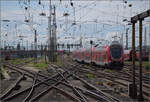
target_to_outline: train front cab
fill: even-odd
[[[119,44],[112,44],[112,46],[111,44],[109,48],[110,56],[108,66],[109,68],[113,67],[117,69],[122,69],[124,64],[124,52],[123,47]]]

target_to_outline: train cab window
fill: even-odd
[[[113,45],[112,47],[111,45],[111,56],[114,58],[120,58],[122,55],[122,47],[117,45]]]

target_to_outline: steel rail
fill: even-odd
[[[60,82],[60,84],[65,85],[69,87],[74,87],[78,90],[79,90],[84,94],[88,95],[99,100],[108,101],[102,96],[101,96],[98,94],[88,90],[81,88],[68,84],[64,82]]]
[[[78,98],[73,96],[69,93],[66,91],[55,86],[53,86],[53,88],[59,91],[63,94],[65,94],[65,95],[70,97],[72,100],[77,101],[77,102],[82,102],[82,100],[80,101],[80,99],[78,99]]]
[[[31,74],[36,74],[34,72],[23,68],[12,64],[8,64],[11,66],[18,68]],[[48,78],[48,76],[43,75],[39,73],[38,72],[39,76],[46,78]]]
[[[111,100],[108,102],[117,102],[115,101],[120,102],[120,100],[116,98],[111,95],[107,95],[109,94],[105,95],[107,94],[101,91],[97,88],[91,84],[82,79],[78,77],[73,74],[73,76],[79,80],[93,89],[94,89],[100,94],[104,95],[107,100]]]
[[[72,89],[75,93],[76,95],[82,99],[83,99],[84,102],[88,102],[86,101],[87,99],[88,98],[82,95],[81,94],[79,91],[77,91],[75,87],[72,87]],[[59,72],[58,72],[66,82],[70,85],[70,82]]]
[[[16,68],[24,71],[28,73],[32,74],[30,75],[29,74],[25,74],[28,76],[32,78],[33,79],[35,78],[32,76],[30,76],[33,75],[37,74],[36,73],[32,71],[24,69],[25,68],[21,68],[17,66],[11,65]],[[50,77],[39,73],[37,73],[38,75],[45,78],[46,79]],[[39,79],[36,80],[41,81]],[[49,85],[46,83],[45,83],[45,84]],[[16,71],[18,71],[17,69]],[[7,64],[7,66],[8,66],[8,65]],[[10,68],[11,68],[11,67],[10,66]],[[21,71],[20,72],[21,74]]]
[[[94,89],[97,91],[101,94],[105,96],[105,100],[107,100],[108,102],[111,102],[113,101],[116,102],[117,101],[117,102],[120,102],[121,101],[113,96],[112,95],[108,95],[108,94],[106,95],[107,94],[101,91],[99,89],[84,80],[76,76],[76,75],[72,74],[75,78],[79,79],[82,82],[87,85],[90,86],[92,89]],[[68,70],[60,66],[58,67],[63,68],[65,71],[67,71],[68,73],[71,73]],[[79,64],[77,66],[79,66]],[[109,101],[108,100],[109,100]]]
[[[105,75],[105,78],[119,84],[124,86],[127,87],[128,87],[128,85],[120,82],[118,81],[113,80],[111,77],[117,78],[131,82],[131,80],[128,80],[131,78],[122,77],[122,78],[111,76],[113,75],[109,75],[107,78]],[[148,83],[149,85],[149,80],[147,78],[147,85],[145,81],[144,82],[143,86],[149,89]],[[149,92],[145,90],[147,89],[144,89],[143,91],[143,93],[147,96],[149,96]],[[95,71],[94,69],[97,67],[92,67],[93,69],[94,70],[90,69],[91,71],[88,72]],[[98,73],[96,74],[99,76],[100,76]],[[109,74],[108,72],[107,76]],[[81,66],[84,67],[86,66]],[[100,73],[103,74],[105,73]],[[117,74],[112,74],[115,75]],[[86,70],[85,72],[87,72]],[[102,77],[104,77],[103,75]],[[67,63],[68,63],[68,62],[67,61]],[[79,63],[78,62],[78,64],[79,64]],[[79,69],[79,68],[78,67],[78,69]],[[95,73],[94,72],[94,74],[95,74]],[[109,79],[109,77],[110,77],[110,78]],[[144,79],[144,78],[143,77],[143,79]]]
[[[107,95],[109,94],[105,95],[107,94],[103,92],[98,89],[94,86],[82,79],[81,79],[72,73],[73,76],[78,79],[85,84],[96,90],[101,94],[105,96],[105,99],[103,100],[106,100],[109,102],[113,102],[112,101],[116,102],[120,102],[120,100],[116,98],[111,95]],[[59,67],[61,68],[69,73],[70,73],[68,70],[60,66]],[[79,66],[78,64],[77,66]],[[107,100],[109,100],[111,101],[109,101]],[[76,66],[75,65],[75,67],[76,67]],[[110,97],[111,97],[111,98],[110,99]]]
[[[7,97],[15,88],[15,86],[16,88],[18,84],[23,80],[24,76],[24,74],[20,76],[12,87],[0,97],[0,101],[1,100]]]
[[[30,90],[31,90],[32,86],[31,86],[27,88],[22,91],[18,92],[15,94],[6,98],[0,101],[2,102],[7,101],[15,97],[16,97],[21,94]],[[59,75],[60,74],[56,74],[51,77],[40,82],[34,85],[34,87],[37,87],[46,82],[46,81],[53,80],[54,77],[58,77]],[[66,74],[68,72],[63,72],[63,74]],[[69,77],[71,75],[66,76]]]
[[[106,79],[114,82],[115,83],[117,83],[123,86],[128,87],[128,84],[122,83],[118,81],[111,79],[114,77],[110,75],[108,77],[106,73],[106,76],[104,73],[100,73],[100,71],[98,75],[97,72],[96,74],[98,77],[102,77]],[[147,92],[145,88],[143,91],[144,95],[149,96],[149,92],[148,91]],[[95,74],[95,73],[91,72],[89,73]],[[130,81],[126,79],[126,80],[130,82]],[[145,85],[146,84],[142,85],[145,86]],[[80,70],[81,72],[81,69]],[[82,70],[83,70],[83,69],[82,68]],[[87,71],[87,70],[86,69],[86,71]],[[119,79],[120,79],[120,78],[119,77]],[[122,79],[123,79],[123,78],[122,77]],[[136,84],[137,84],[137,83],[136,82]]]
[[[96,73],[97,77],[98,76],[103,77],[109,80],[124,86],[127,87],[128,87],[128,84],[125,84],[118,81],[112,79],[112,78],[116,78],[128,81],[128,82],[132,82],[131,81],[130,79],[115,77],[117,76],[113,76],[108,73],[108,74],[100,72],[98,72],[99,74]],[[147,89],[144,89],[143,91],[143,93],[147,96],[149,96],[149,92],[145,90]],[[89,71],[86,69],[86,73],[87,71],[89,72],[95,74],[94,72],[90,71]],[[148,86],[147,86],[144,82],[143,86],[146,87],[150,87]],[[83,68],[82,70],[84,70]],[[80,70],[81,72],[81,69]],[[114,73],[114,75],[115,75],[115,74]],[[102,76],[102,75],[103,75],[104,76]]]
[[[37,73],[34,78],[34,79],[31,90],[30,91],[28,95],[23,101],[23,102],[27,102],[31,96],[34,91],[35,87],[34,87],[36,83],[38,75],[38,73]]]
[[[41,97],[45,94],[47,93],[54,88],[54,89],[58,90],[64,94],[65,94],[71,98],[73,100],[78,101],[76,102],[81,102],[78,98],[71,95],[67,92],[63,90],[58,88],[54,85],[51,86],[46,90],[42,92],[30,100],[28,101],[31,102],[36,102],[39,98],[40,97]]]
[[[143,78],[142,79],[150,81],[150,77],[147,77],[146,73],[143,73]],[[135,76],[138,77],[139,77],[139,76],[138,72],[135,72]],[[126,70],[131,73],[131,70],[127,69]],[[127,68],[128,68],[128,66],[124,66]],[[131,65],[131,67],[132,67],[132,66]],[[137,70],[136,69],[136,71],[137,71]]]
[[[33,75],[35,75],[36,73],[32,74],[31,73],[29,74],[29,71],[27,71],[27,73],[24,73],[24,72],[20,71],[21,69],[12,68],[12,66],[11,67],[7,65],[6,65],[8,68],[10,68],[10,69],[14,70],[20,73],[21,74],[24,73],[24,75],[30,77],[30,78],[34,79],[34,76]],[[40,79],[37,79],[39,82],[42,81]],[[44,83],[45,85],[49,85],[47,83]],[[30,74],[31,74],[31,75]]]
[[[65,79],[62,79],[56,82],[52,85],[51,84],[48,88],[37,95],[30,100],[28,101],[31,102],[36,101],[37,100],[44,95],[50,91],[53,87],[54,86],[60,85],[59,84],[60,82],[64,80]],[[67,77],[67,78],[71,76],[70,75],[72,76],[70,73]],[[80,102],[80,101],[79,100],[79,102]]]
[[[143,75],[143,86],[149,89],[150,87],[149,82],[150,84],[150,80],[145,78],[144,77]],[[118,72],[123,74],[126,75],[128,74],[129,75],[128,78],[129,80],[130,76],[133,76],[128,72],[129,73],[125,72],[127,73],[122,72]],[[137,81],[139,80],[137,74],[135,78]]]
[[[99,73],[101,74],[96,74],[97,76],[104,77],[107,79],[120,84],[127,87],[127,85],[118,81],[113,80],[112,77],[113,76],[108,75],[110,76],[106,76],[109,74]],[[103,94],[107,94],[108,96],[106,97],[112,97],[110,98],[117,101],[121,101],[115,97],[104,92],[104,93],[101,91]],[[92,67],[95,69],[97,67]],[[86,66],[81,66],[84,67]],[[91,72],[90,70],[89,72]],[[93,74],[95,74],[94,72]],[[79,68],[78,67],[78,69],[79,69]],[[81,72],[81,69],[80,70]],[[82,70],[83,70],[83,69],[82,68]],[[87,73],[87,70],[86,71]],[[110,77],[111,77],[111,78],[110,79]],[[115,77],[114,76],[114,78],[115,78]]]
[[[103,99],[104,101],[103,97],[98,95],[95,93],[91,92],[87,90],[86,91],[87,93],[91,96],[100,100],[102,100]],[[69,83],[66,84],[62,82],[59,83],[70,87],[73,88],[71,89],[75,88],[77,91],[76,87],[73,87],[71,84],[67,84],[70,83],[68,82],[69,81],[64,78],[66,82],[67,82]],[[83,91],[81,92],[85,92],[85,91],[84,89],[78,88],[79,89]],[[52,80],[57,81],[55,79]],[[82,99],[81,101],[83,101]],[[60,74],[60,73],[59,72],[59,74]],[[63,76],[63,75],[62,74],[62,76]],[[85,96],[84,95],[84,97],[85,97]],[[87,99],[87,98],[86,97],[86,99]],[[105,99],[105,101],[106,101],[106,100]]]
[[[109,102],[107,99],[104,99],[104,97],[103,96],[99,96],[98,94],[92,92],[78,87],[74,87],[75,88],[79,90],[82,91],[82,93],[91,96],[97,99],[99,99],[99,100],[104,100]],[[67,83],[67,84],[61,81],[61,82],[59,82],[59,84],[62,84],[70,87],[73,88],[73,86]],[[53,81],[57,81],[55,79],[52,79]],[[37,99],[38,97],[41,97],[40,95],[37,96]],[[82,99],[81,101],[83,101]],[[87,92],[85,93],[85,92]],[[43,94],[44,94],[44,93]],[[36,98],[36,97],[35,97]],[[34,99],[33,99],[34,100]],[[35,99],[36,100],[36,99]]]

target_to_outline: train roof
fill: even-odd
[[[122,45],[117,41],[111,41],[113,42],[109,45]]]
[[[116,45],[122,45],[117,41],[113,41],[112,43],[108,44],[97,44],[93,47],[100,48],[102,48],[103,46],[103,48],[107,46],[110,46],[116,44],[114,45],[118,44]]]

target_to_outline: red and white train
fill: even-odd
[[[130,49],[128,50],[124,50],[124,60],[127,61],[131,61],[132,59],[132,50]],[[135,59],[137,59],[137,54],[135,52]]]
[[[142,60],[147,61],[148,61],[150,54],[150,46],[143,46],[142,49]],[[130,50],[124,50],[124,60],[131,61],[132,59],[132,49],[128,49]],[[138,60],[139,60],[139,48],[136,48],[135,55],[135,59]]]
[[[88,49],[82,49],[73,51],[72,54],[73,60],[74,60],[81,62],[88,63],[93,63],[97,65],[104,66],[110,68],[122,68],[124,64],[124,53],[123,46],[118,42],[117,41],[113,41],[110,45],[102,46],[98,45],[94,46],[91,50],[90,48]]]

